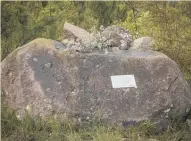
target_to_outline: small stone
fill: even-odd
[[[78,121],[81,122],[81,118],[78,118]]]
[[[54,55],[54,52],[51,50],[49,50],[48,53],[49,54],[52,56]]]
[[[191,119],[187,119],[186,122],[189,128],[191,129]]]
[[[190,108],[187,108],[186,111],[187,114],[190,110]]]
[[[63,41],[62,39],[62,43],[66,44],[70,41],[68,39],[64,39]]]
[[[46,63],[45,66],[46,67],[50,68],[52,64],[50,63]]]
[[[47,88],[46,91],[49,92],[50,90],[50,88]]]
[[[48,110],[51,110],[52,108],[52,106],[50,104],[47,106]]]
[[[154,45],[154,40],[150,37],[143,37],[139,38],[133,41],[135,42],[132,43],[132,47],[129,49],[134,50],[140,49],[139,50],[141,49],[146,50],[152,50],[152,48]]]
[[[30,53],[26,53],[25,55],[25,59],[30,59],[32,56],[32,54]]]
[[[171,110],[169,109],[171,108],[167,109],[162,112],[167,113]]]
[[[16,115],[17,119],[20,120],[21,120],[21,116],[20,115]]]
[[[37,62],[39,60],[37,58],[33,58],[33,61]]]
[[[121,45],[122,44],[126,42],[124,40],[120,40]]]
[[[100,27],[100,31],[103,31],[104,30],[104,26],[102,24]]]
[[[8,75],[10,78],[12,75],[11,71]]]
[[[30,105],[28,105],[24,108],[28,111],[30,111],[31,107],[30,109]]]
[[[104,54],[107,55],[108,54],[108,50],[106,49],[104,49]]]
[[[55,47],[56,49],[65,48],[65,45],[64,47],[63,43],[56,41],[55,42]]]

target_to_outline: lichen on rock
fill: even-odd
[[[63,44],[68,47],[67,48],[81,52],[92,52],[96,50],[99,51],[111,50],[110,48],[114,47],[118,47],[121,50],[128,50],[131,46],[133,41],[131,36],[129,32],[123,28],[116,26],[110,26],[106,28],[105,29],[102,25],[100,28],[100,31],[93,30],[91,33],[85,32],[84,29],[71,25],[72,26],[66,26],[68,27],[64,29],[67,31],[67,33],[64,37]],[[80,33],[85,34],[84,36],[78,33]],[[77,33],[78,32],[80,32],[75,34],[75,29]],[[69,35],[68,32],[72,32]],[[72,37],[71,35],[72,33]]]

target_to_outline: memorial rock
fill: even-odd
[[[2,71],[1,77],[2,79],[2,87],[5,99],[9,106],[17,110],[17,114],[22,117],[26,110],[33,116],[60,115],[68,115],[81,121],[92,120],[98,118],[111,123],[121,124],[125,126],[131,123],[136,123],[142,121],[152,120],[158,125],[163,126],[159,128],[165,128],[171,119],[177,119],[184,120],[190,111],[191,105],[191,94],[189,85],[186,82],[177,64],[164,54],[150,50],[126,50],[119,52],[109,52],[106,54],[100,51],[89,53],[82,53],[67,49],[59,42],[48,39],[39,38],[34,40],[29,43],[18,48],[6,57],[1,63]]]

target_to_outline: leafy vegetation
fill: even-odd
[[[191,2],[176,2],[170,1],[172,2],[147,2],[142,5],[138,3],[127,2],[127,5],[131,5],[132,10],[129,11],[127,18],[124,22],[117,22],[118,24],[127,28],[138,37],[143,36],[150,36],[154,38],[156,44],[155,48],[160,51],[164,53],[179,64],[181,68],[185,73],[185,78],[191,79],[191,22],[191,14],[189,8],[191,8]]]
[[[69,120],[61,121],[57,120],[53,117],[49,117],[42,119],[38,117],[32,118],[30,115],[26,114],[25,118],[21,120],[16,115],[15,111],[9,108],[3,104],[2,107],[2,115],[1,119],[2,133],[2,140],[11,141],[42,141],[46,140],[49,141],[55,140],[56,141],[181,141],[191,141],[191,134],[190,136],[191,128],[185,123],[180,126],[175,126],[171,127],[166,131],[158,135],[154,135],[152,132],[153,127],[152,123],[146,122],[148,123],[142,123],[141,125],[132,127],[125,129],[124,128],[106,124],[99,122],[93,122],[89,123],[89,126],[85,126],[79,125],[73,123]]]

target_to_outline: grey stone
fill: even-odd
[[[33,58],[33,61],[37,62],[39,60],[37,58]]]
[[[191,88],[191,79],[188,79],[187,82],[190,86]]]
[[[88,32],[85,30],[79,27],[73,25],[69,23],[65,22],[64,27],[64,39],[72,39],[76,40],[78,37],[80,39],[89,37],[90,36],[89,32]]]
[[[55,41],[55,48],[58,49],[66,49],[67,47],[62,43],[58,41]]]
[[[129,49],[132,50],[138,49],[145,50],[152,50],[152,48],[154,45],[154,40],[150,37],[142,37],[140,38],[139,38],[133,41],[135,42],[132,43],[132,47]]]
[[[45,67],[49,68],[53,65],[51,63],[47,63],[46,62]]]
[[[176,63],[165,55],[161,53],[150,50],[143,51],[141,50],[133,50],[118,52],[109,52],[107,55],[99,52],[89,53],[80,53],[68,50],[59,50],[55,49],[55,41],[46,39],[37,39],[14,51],[1,62],[2,72],[1,76],[2,80],[2,88],[4,91],[6,100],[9,106],[17,110],[17,112],[22,117],[26,109],[30,109],[29,114],[43,116],[54,114],[59,115],[69,115],[81,121],[86,120],[90,120],[98,118],[113,123],[124,124],[135,123],[146,120],[152,120],[158,123],[163,123],[161,129],[166,127],[172,118],[183,119],[187,115],[191,108],[191,94],[189,85],[186,82]],[[137,88],[112,88],[111,75],[134,75]],[[52,66],[47,68],[43,66],[50,61]],[[33,58],[38,58],[37,62],[33,61]],[[31,57],[27,57],[29,52]]]
[[[114,26],[110,26],[106,28],[101,32],[101,35],[107,39],[108,40],[111,47],[118,47],[122,50],[127,50],[129,49],[131,45],[133,40],[129,32],[123,28],[122,27]],[[123,43],[121,42],[122,40],[123,42]]]

